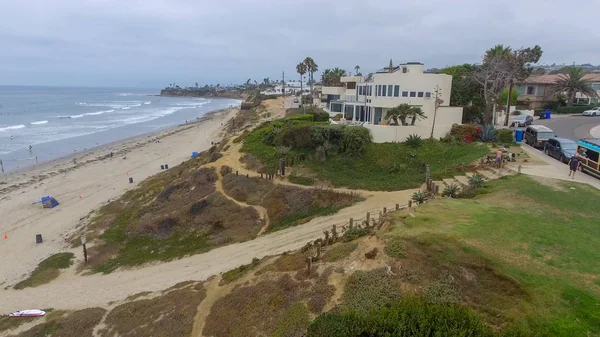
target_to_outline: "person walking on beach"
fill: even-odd
[[[578,154],[574,154],[570,159],[568,163],[568,165],[570,169],[569,174],[569,178],[570,176],[573,180],[575,177],[576,171],[578,170],[581,164],[579,155]]]

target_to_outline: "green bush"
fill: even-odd
[[[328,143],[332,148],[333,152],[337,152],[342,145],[343,135],[342,131],[345,126],[339,125],[313,125],[311,128],[312,147],[315,149]]]
[[[311,113],[313,116],[313,120],[316,122],[325,122],[329,121],[330,116],[327,112],[321,111],[317,111],[315,112],[311,112]]]
[[[313,178],[308,177],[292,175],[290,175],[288,179],[292,183],[300,185],[310,186],[314,185],[315,182]]]
[[[458,195],[460,189],[458,185],[453,183],[454,184],[447,185],[444,189],[442,195],[444,197],[456,198]]]
[[[416,134],[412,134],[408,136],[405,142],[405,144],[411,147],[416,148],[420,147],[422,144],[423,142],[422,137]]]
[[[372,142],[372,137],[369,129],[362,127],[346,127],[342,129],[342,149],[343,153],[349,156],[356,156],[362,153]]]
[[[496,140],[501,143],[504,144],[509,144],[513,142],[514,140],[514,134],[513,130],[507,129],[499,129],[501,130],[497,130]]]
[[[423,301],[415,299],[405,299],[395,303],[389,307],[379,310],[375,310],[363,315],[355,312],[333,312],[324,314],[316,318],[309,327],[307,336],[312,337],[323,337],[328,336],[344,337],[367,336],[377,337],[392,336],[443,336],[447,337],[470,336],[494,336],[492,330],[477,316],[467,309],[454,305],[429,305]]]
[[[426,200],[426,194],[420,191],[418,192],[414,192],[412,196],[412,200],[416,202],[417,204],[421,204],[422,203]]]
[[[556,109],[556,113],[559,114],[580,114],[587,110],[591,109],[592,108],[596,106],[594,105],[586,105],[582,106],[570,106],[559,107]]]
[[[283,128],[275,135],[274,143],[278,146],[286,146],[298,149],[308,149],[312,147],[312,141],[311,136],[310,125],[294,125],[289,127]]]

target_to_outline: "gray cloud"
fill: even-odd
[[[0,84],[13,84],[135,86],[160,87],[171,82],[182,84],[239,82],[249,78],[279,78],[284,70],[287,77],[296,78],[295,65],[306,56],[312,56],[322,69],[337,66],[351,71],[357,63],[366,72],[382,68],[391,58],[395,61],[422,61],[430,68],[480,60],[484,50],[496,44],[510,45],[516,48],[538,44],[544,49],[543,63],[598,62],[600,31],[595,27],[600,3],[580,0],[571,0],[568,4],[553,0],[534,0],[510,3],[487,0],[426,0],[411,2],[385,0],[371,1],[298,0],[294,1],[254,0],[197,1],[187,0],[52,0],[23,0],[0,2]],[[576,10],[576,18],[564,14]]]

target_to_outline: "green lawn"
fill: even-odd
[[[425,180],[425,162],[430,166],[431,177],[435,179],[447,178],[457,174],[461,174],[466,170],[468,165],[476,161],[490,151],[486,145],[474,144],[466,144],[458,145],[432,140],[425,140],[419,148],[414,148],[402,143],[373,143],[369,145],[365,152],[355,158],[338,154],[329,155],[325,161],[313,160],[308,160],[301,162],[296,161],[295,166],[311,169],[307,177],[317,181],[325,181],[330,182],[335,186],[371,190],[384,190],[388,191],[414,188],[422,185]],[[264,166],[268,172],[275,172],[279,164],[279,159],[286,156],[292,157],[302,153],[307,154],[307,158],[314,158],[314,151],[305,149],[287,149],[287,153],[282,153],[280,148],[266,144],[265,139],[273,126],[263,125],[243,137],[244,143],[241,150],[257,158]],[[280,128],[286,127],[286,119],[278,122]]]
[[[417,208],[415,217],[403,218],[404,227],[393,229],[388,240],[402,240],[402,245],[425,247],[430,256],[435,256],[436,263],[445,268],[469,268],[488,271],[478,276],[478,296],[485,294],[485,303],[475,304],[471,297],[472,306],[492,320],[501,320],[529,332],[524,335],[553,336],[600,336],[600,217],[597,211],[600,192],[589,186],[566,182],[539,183],[528,177],[519,175],[489,182],[474,199],[446,199],[429,203]]]

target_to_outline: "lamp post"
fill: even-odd
[[[433,97],[435,98],[434,105],[434,114],[430,138],[433,139],[435,124],[436,119],[437,111],[439,104],[443,102],[440,98],[441,96],[441,88],[439,88],[439,85],[436,85],[434,92],[435,96]]]

